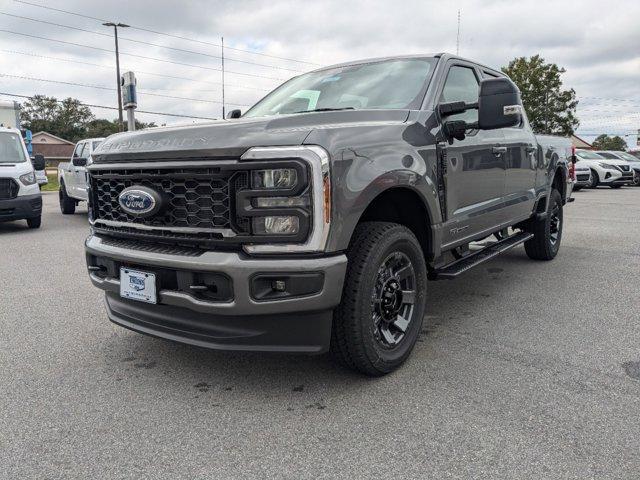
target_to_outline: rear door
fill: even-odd
[[[504,136],[502,130],[483,131],[471,129],[464,140],[454,140],[446,147],[447,157],[447,170],[445,178],[447,219],[443,235],[445,247],[460,243],[469,238],[491,229],[500,223],[500,211],[503,206],[504,185],[505,181]],[[451,60],[448,64],[444,80],[440,86],[438,103],[461,101],[472,103],[478,101],[480,71],[472,64],[459,60]],[[462,120],[469,122],[477,122],[477,110],[469,110],[461,114],[449,116],[445,120]]]

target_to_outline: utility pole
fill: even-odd
[[[460,29],[461,17],[460,10],[458,10],[457,23],[457,30],[456,49],[456,55],[459,55],[459,49],[460,33]]]
[[[224,37],[221,37],[221,56],[222,78],[222,119],[226,119],[225,108],[225,74],[224,51]]]
[[[123,131],[123,112],[121,90],[121,81],[119,61],[118,33],[118,27],[125,28],[130,26],[122,23],[106,22],[102,25],[114,28],[115,46],[116,63],[117,85],[118,106],[119,118],[119,131]]]

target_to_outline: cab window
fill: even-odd
[[[458,65],[450,67],[440,98],[440,103],[463,101],[467,103],[474,103],[478,101],[479,85],[474,69]],[[459,114],[449,116],[447,120],[463,120],[467,122],[476,122],[478,118],[477,109],[471,109]]]

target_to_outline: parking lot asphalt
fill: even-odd
[[[639,478],[640,464],[640,188],[602,189],[575,192],[576,201],[566,207],[562,249],[554,262],[531,262],[520,247],[467,273],[460,280],[429,283],[428,312],[419,343],[404,368],[379,380],[366,378],[333,365],[329,358],[216,352],[168,342],[134,333],[111,324],[106,318],[101,292],[91,286],[85,268],[82,243],[88,232],[85,208],[70,217],[60,214],[56,194],[46,194],[42,229],[28,230],[24,221],[0,225],[0,478],[293,478]]]

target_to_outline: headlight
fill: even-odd
[[[285,168],[281,169],[273,169],[257,170],[252,173],[252,187],[258,189],[289,189],[295,186],[297,182],[297,173],[295,169],[289,168]]]
[[[617,170],[619,169],[615,166],[610,164],[604,163],[599,162],[599,164],[602,168],[612,170]]]
[[[245,244],[243,248],[248,253],[262,253],[318,252],[325,248],[331,222],[331,184],[329,154],[320,146],[310,145],[305,146],[271,147],[252,147],[240,159],[244,162],[264,162],[268,164],[258,166],[251,173],[250,190],[242,190],[237,193],[236,201],[238,217],[251,217],[251,228],[256,243]]]
[[[22,185],[28,186],[32,185],[36,183],[36,176],[34,172],[30,172],[28,173],[23,175],[19,177],[20,182],[24,184]]]

